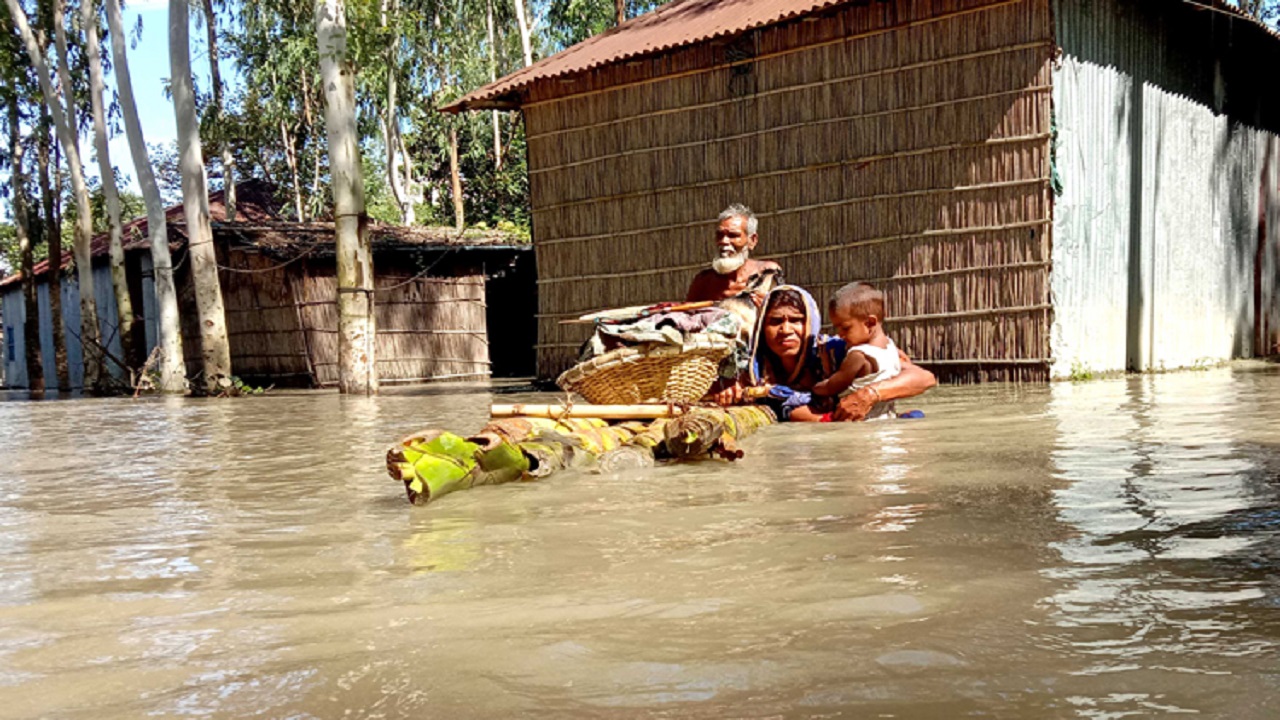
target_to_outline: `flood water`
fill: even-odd
[[[386,444],[422,426],[477,430],[493,398],[483,389],[426,388],[366,399],[308,392],[216,401],[153,398],[0,404],[0,718],[139,718],[774,717],[1151,717],[1183,712],[1240,719],[1280,715],[1280,368],[1261,364],[1207,371],[1038,387],[941,388],[919,402],[926,420],[769,428],[742,443],[748,458],[606,475],[568,473],[535,483],[479,488],[415,509],[384,470]]]

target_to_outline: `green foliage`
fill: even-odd
[[[556,51],[566,48],[607,30],[615,25],[615,8],[612,0],[551,0],[547,8],[547,31],[550,47]],[[651,0],[627,0],[626,14],[629,19],[656,9],[665,2]]]
[[[7,276],[20,266],[21,260],[16,233],[16,227],[11,223],[0,223],[0,277]]]
[[[87,175],[86,181],[90,191],[90,202],[92,213],[92,226],[94,234],[107,232],[109,228],[109,218],[106,205],[106,198],[99,178]],[[145,216],[146,210],[142,196],[122,189],[127,185],[127,181],[117,168],[116,172],[122,223],[126,223],[135,218]],[[64,188],[62,225],[61,234],[68,248],[73,240],[75,223],[78,217],[78,207],[69,187]]]
[[[1093,380],[1095,376],[1094,372],[1086,365],[1077,360],[1072,362],[1071,369],[1067,379],[1074,382],[1079,382]]]
[[[16,227],[13,223],[5,222],[0,224],[0,277],[6,276],[15,272],[21,268],[21,255],[16,231]],[[47,244],[41,240],[33,242],[32,248],[35,261],[42,259],[47,255]],[[31,228],[33,240],[40,238],[38,225]]]
[[[250,385],[237,376],[219,377],[217,384],[219,389],[218,397],[235,397],[253,395],[260,395],[270,391],[274,386],[263,387]]]

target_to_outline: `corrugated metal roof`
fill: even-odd
[[[274,220],[276,215],[270,187],[256,178],[237,184],[237,218],[252,222]],[[122,247],[126,251],[149,248],[149,234],[147,218],[143,216],[122,224]],[[109,253],[110,233],[103,232],[92,238],[90,245],[91,258],[106,257]],[[225,217],[224,191],[219,190],[209,193],[210,218]],[[170,227],[184,225],[184,211],[182,203],[165,209],[166,221]],[[72,264],[74,256],[69,242],[64,241],[64,250],[59,269],[64,270]],[[34,264],[33,273],[38,279],[47,273],[50,260],[44,259]],[[21,281],[21,271],[0,279],[0,288]],[[179,247],[169,235],[171,248]]]
[[[850,0],[675,0],[650,13],[638,17],[477,89],[441,110],[449,112],[489,108],[510,109],[519,105],[509,97],[539,81],[572,75],[628,59],[677,48],[766,26],[842,4]],[[1224,0],[1181,0],[1187,4],[1232,15],[1251,23],[1274,37],[1280,38],[1276,30]]]
[[[510,103],[494,102],[539,81],[574,74],[631,58],[689,45],[719,37],[730,36],[844,3],[849,0],[675,0],[650,13],[635,18],[478,89],[443,109],[450,112],[493,107],[509,107]]]

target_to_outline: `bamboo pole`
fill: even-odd
[[[576,404],[494,404],[491,408],[491,417],[496,419],[521,417],[550,419],[575,418],[599,418],[609,420],[633,420],[677,417],[685,412],[678,406],[659,404],[615,405]]]
[[[590,157],[586,159],[531,169],[530,176],[565,170],[608,161],[668,151],[697,147],[708,147],[757,138],[803,128],[807,129],[840,124],[855,120],[879,119],[926,110],[957,106],[962,104],[1011,97],[1019,98],[1040,93],[1050,94],[1053,86],[1048,84],[1020,88],[994,93],[949,99],[942,101],[906,106],[870,113],[859,113],[773,126],[763,129],[734,134],[723,135],[668,145],[657,145]],[[792,86],[787,89],[824,85],[828,83],[816,83],[804,86]]]
[[[600,194],[576,200],[534,207],[535,214],[574,206],[606,203],[630,198],[647,197],[663,193],[686,193],[691,189],[739,184],[746,180],[757,180],[850,166],[862,167],[870,163],[938,153],[952,153],[958,150],[1016,144],[1036,143],[1050,139],[1050,132],[1009,137],[993,138],[971,142],[952,143],[874,155],[861,156],[835,161],[726,177],[681,185],[673,185],[613,195]]]

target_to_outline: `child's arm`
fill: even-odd
[[[863,353],[858,351],[849,351],[838,370],[825,380],[815,384],[812,390],[814,395],[823,396],[834,396],[844,391],[858,378],[875,373],[877,369],[876,362]]]

